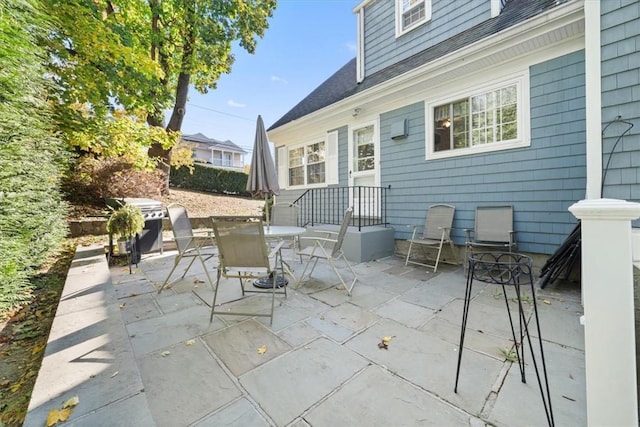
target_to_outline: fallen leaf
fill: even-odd
[[[115,371],[111,376],[111,378],[116,377],[114,376],[118,375],[119,371]]]
[[[379,344],[378,342],[378,347],[381,349],[388,349],[388,345],[390,341],[395,337],[393,336],[385,336],[385,338],[384,336]]]
[[[163,351],[161,354],[162,357],[165,357],[171,354],[170,351]]]
[[[34,354],[34,355],[42,351],[46,346],[46,344],[42,344],[44,345],[35,345],[33,349],[32,350],[32,354]]]
[[[79,402],[79,398],[77,395],[70,398],[62,405],[62,409],[64,409],[76,406]]]
[[[195,344],[195,339],[190,339],[185,342],[185,345],[190,346],[191,346]]]
[[[267,347],[266,345],[262,345],[257,349],[257,353],[261,355],[267,352]]]
[[[61,409],[63,410],[52,409],[50,410],[46,421],[46,426],[49,427],[53,426],[59,422],[67,421],[69,417],[73,411],[73,408]]]

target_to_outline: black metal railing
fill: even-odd
[[[386,227],[388,223],[387,218],[387,194],[391,187],[349,186],[351,187],[332,187],[316,188],[307,190],[291,204],[299,205],[299,224],[303,226],[321,224],[340,225],[343,219],[345,210],[350,206],[354,208],[351,225],[357,227],[360,232],[362,227],[382,225]]]

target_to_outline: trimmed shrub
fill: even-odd
[[[133,164],[122,158],[101,158],[97,159],[90,156],[86,156],[79,159],[76,163],[74,170],[69,173],[63,184],[63,188],[66,192],[68,200],[76,204],[104,207],[106,198],[141,197],[158,198],[164,185],[163,173],[156,169],[150,171],[135,169]]]
[[[170,185],[177,188],[213,193],[228,194],[250,197],[250,193],[246,191],[248,176],[246,173],[227,170],[200,165],[194,163],[193,173],[186,167],[176,168],[172,168],[170,174]]]

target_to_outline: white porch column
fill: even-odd
[[[602,125],[601,56],[600,23],[600,1],[584,1],[585,23],[585,46],[585,66],[586,136],[586,199],[596,199],[602,197],[601,191],[602,177],[602,140],[601,136]]]
[[[584,304],[585,350],[587,413],[588,424],[594,426],[638,426],[638,408],[636,378],[635,339],[631,221],[640,217],[640,204],[614,199],[590,199],[577,202],[568,209],[581,221],[582,245],[582,293]]]

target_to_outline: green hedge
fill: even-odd
[[[177,188],[214,193],[227,194],[231,194],[250,197],[250,193],[246,191],[248,175],[243,172],[232,171],[195,164],[193,173],[186,167],[172,168],[170,174],[170,185]]]
[[[54,136],[47,98],[47,88],[43,79],[47,72],[40,61],[46,56],[44,50],[36,45],[37,34],[46,36],[44,17],[37,8],[38,2],[31,0],[8,2],[0,0],[0,279],[0,315],[30,300],[34,285],[32,279],[49,254],[57,250],[67,233],[66,222],[67,206],[62,201],[59,182],[67,160],[67,155],[60,140]]]

